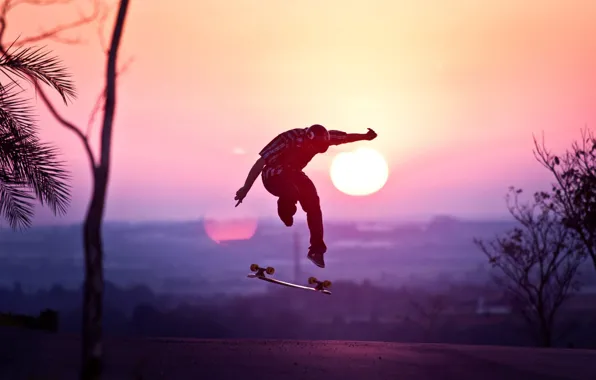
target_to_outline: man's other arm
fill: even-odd
[[[334,130],[329,130],[330,138],[330,145],[338,145],[360,141],[368,140],[368,141],[372,140],[378,136],[372,129],[368,128],[368,133],[347,133],[342,131]]]

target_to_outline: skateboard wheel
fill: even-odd
[[[317,277],[311,277],[313,276],[309,277],[308,282],[310,284],[314,284],[318,282],[319,281],[315,278]]]
[[[270,275],[274,274],[275,270],[273,267],[267,267],[265,271],[266,273]]]
[[[328,288],[331,287],[332,284],[331,281],[327,280],[325,280],[322,284],[324,288]]]
[[[256,272],[259,268],[260,267],[256,264],[251,264],[250,269],[252,272]]]

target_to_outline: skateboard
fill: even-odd
[[[325,281],[320,281],[314,277],[310,277],[307,282],[311,285],[315,285],[314,287],[304,286],[282,281],[265,276],[268,275],[273,275],[276,270],[272,267],[261,268],[257,264],[253,264],[249,267],[252,273],[247,275],[248,278],[257,278],[269,282],[285,286],[294,288],[314,291],[325,294],[331,295],[331,292],[325,288],[331,287],[331,282],[327,280]]]

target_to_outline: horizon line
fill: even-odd
[[[396,217],[363,218],[358,220],[348,217],[343,218],[339,217],[327,217],[325,223],[344,224],[390,224],[394,223],[399,224],[407,224],[428,223],[440,219],[448,219],[459,222],[502,222],[513,221],[512,217],[508,214],[498,215],[477,215],[475,216],[439,213],[431,215],[416,215]],[[139,220],[131,219],[111,219],[102,221],[104,225],[115,225],[120,224],[139,225],[162,224],[174,224],[201,223],[210,218],[203,216],[195,218],[172,218]],[[23,231],[43,227],[71,227],[83,225],[84,220],[79,221],[75,221],[51,223],[45,222],[35,223]],[[255,218],[257,222],[270,223],[274,223],[278,221],[278,216],[263,216]],[[240,216],[235,218],[227,218],[223,221],[228,221],[248,219],[249,218]],[[302,216],[296,218],[296,221],[306,223],[306,218]],[[13,231],[7,226],[0,225],[0,230],[6,229]]]

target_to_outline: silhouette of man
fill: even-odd
[[[298,201],[307,216],[307,224],[310,231],[310,245],[307,258],[320,268],[325,268],[324,255],[327,250],[324,240],[323,220],[319,197],[315,186],[303,170],[316,154],[325,153],[331,145],[337,145],[359,141],[376,139],[377,135],[372,129],[368,128],[368,132],[364,134],[349,133],[332,130],[328,131],[324,126],[316,124],[306,128],[301,128],[289,130],[278,135],[259,152],[260,157],[251,168],[244,185],[236,193],[237,207],[244,199],[259,175],[261,175],[264,187],[271,194],[278,197],[277,206],[278,215],[283,223],[289,227],[293,225],[293,218],[297,210]]]

